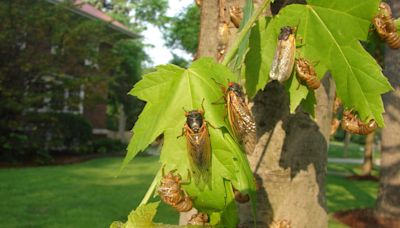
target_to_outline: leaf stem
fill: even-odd
[[[162,167],[163,166],[161,166],[158,171],[151,184],[144,197],[139,205],[140,206],[146,204],[147,204],[147,203],[154,191],[157,184],[158,177],[160,174]]]
[[[235,41],[227,53],[222,63],[222,64],[226,66],[231,62],[235,55],[239,47],[246,35],[252,27],[255,22],[270,2],[272,0],[265,0],[263,3],[252,16],[239,33],[238,37],[235,40]]]

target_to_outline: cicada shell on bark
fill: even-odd
[[[194,181],[200,190],[202,191],[207,184],[211,190],[211,147],[209,133],[207,127],[207,123],[203,117],[204,111],[202,110],[193,110],[185,113],[186,118],[186,122],[183,129],[187,144],[187,149],[189,154],[189,158]]]
[[[208,227],[208,215],[205,213],[200,212],[192,216],[188,222],[188,225],[193,225],[205,227]]]
[[[280,34],[278,38],[278,42],[274,57],[272,63],[270,73],[270,80],[277,80],[282,83],[288,79],[292,73],[295,60],[296,43],[295,38],[294,29],[288,26],[281,28]]]
[[[394,20],[392,16],[392,12],[389,5],[383,2],[382,2],[379,7],[379,11],[377,15],[373,18],[373,23],[379,36],[393,49],[397,49],[400,48],[400,37],[398,33],[397,32],[397,28],[395,24]]]
[[[343,118],[341,124],[341,125],[344,130],[353,134],[366,135],[372,132],[377,128],[377,124],[375,120],[371,120],[366,124],[364,123],[359,119],[350,111],[344,111],[343,114]]]
[[[223,88],[224,95],[228,112],[228,118],[234,134],[238,141],[244,148],[247,154],[253,153],[256,143],[257,139],[256,134],[256,129],[254,117],[249,109],[245,99],[245,96],[240,85],[238,83],[230,82],[229,81],[227,89]]]
[[[243,11],[241,7],[237,6],[231,6],[229,9],[230,18],[232,22],[235,26],[237,28],[239,28],[243,17]]]
[[[186,212],[192,209],[193,205],[191,198],[187,194],[181,187],[182,181],[180,174],[175,175],[174,172],[177,170],[171,170],[166,176],[164,173],[164,168],[162,169],[163,176],[159,187],[157,191],[162,201],[171,206],[180,212]]]
[[[303,58],[299,58],[296,62],[295,69],[296,67],[297,76],[300,81],[301,82],[306,84],[308,88],[315,90],[319,88],[320,86],[320,81],[318,78],[314,68],[311,63],[307,60]]]

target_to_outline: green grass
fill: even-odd
[[[110,158],[98,159],[79,164],[49,167],[10,169],[0,169],[0,227],[108,227],[111,222],[116,220],[125,221],[130,211],[138,205],[145,193],[158,167],[158,157],[137,157],[125,170],[119,177],[115,177],[121,163],[122,158]],[[347,180],[344,176],[359,172],[358,165],[329,164],[328,169],[327,202],[330,213],[337,211],[362,207],[370,207],[374,206],[377,189],[377,182],[353,181]],[[178,222],[178,215],[172,208],[160,203],[160,208],[155,221],[173,224]],[[331,219],[328,227],[345,227]]]
[[[139,157],[124,170],[123,174],[116,178],[122,158],[112,158],[98,159],[79,164],[49,167],[10,169],[0,169],[0,227],[108,227],[113,220],[125,220],[130,211],[138,205],[144,195],[158,168],[158,157]],[[161,205],[159,215],[169,215],[161,217],[163,222],[176,223],[179,215],[165,205]]]
[[[364,145],[362,145],[354,143],[350,143],[348,149],[346,156],[345,156],[343,148],[343,142],[331,141],[329,145],[328,156],[334,158],[363,158],[364,152]],[[374,151],[373,156],[373,158],[378,158],[381,156],[380,155],[379,151]]]

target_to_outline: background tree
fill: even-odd
[[[384,64],[384,70],[390,82],[395,90],[387,94],[383,98],[386,112],[384,116],[386,125],[382,130],[381,164],[380,179],[380,188],[378,193],[377,206],[376,210],[378,215],[386,217],[400,218],[400,199],[399,195],[400,189],[400,142],[399,138],[400,130],[400,74],[399,64],[400,60],[400,51],[392,50],[387,47],[385,51]],[[391,0],[390,2],[393,11],[394,17],[398,17],[400,14],[400,1],[396,0]]]

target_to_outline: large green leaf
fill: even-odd
[[[143,111],[133,129],[133,134],[123,166],[127,164],[138,152],[142,151],[161,134],[164,134],[164,142],[160,159],[165,166],[166,171],[173,169],[178,169],[178,173],[185,179],[189,168],[188,152],[186,146],[185,137],[176,138],[181,134],[186,119],[184,110],[199,109],[204,98],[205,119],[209,122],[208,129],[210,134],[212,151],[212,189],[206,188],[202,191],[193,182],[183,187],[193,199],[196,208],[205,211],[224,211],[226,207],[232,203],[233,199],[232,195],[227,193],[225,189],[226,179],[229,185],[233,184],[238,190],[249,193],[254,202],[255,183],[245,155],[232,136],[227,120],[225,120],[226,110],[224,105],[216,105],[212,103],[221,99],[223,94],[219,85],[215,83],[212,79],[224,84],[229,80],[234,81],[235,75],[222,65],[216,63],[212,58],[201,58],[193,63],[187,70],[171,65],[159,66],[155,72],[145,75],[141,81],[137,83],[130,93],[147,102]]]
[[[247,90],[250,95],[254,96],[257,91],[264,88],[269,79],[270,66],[276,47],[278,35],[281,27],[290,25],[297,28],[298,44],[303,45],[298,50],[297,56],[306,58],[317,63],[316,70],[320,79],[326,71],[330,71],[337,85],[337,93],[339,97],[347,107],[356,109],[362,120],[376,119],[380,126],[384,126],[382,115],[384,110],[380,95],[390,90],[391,86],[383,75],[379,66],[373,58],[364,50],[359,41],[367,39],[371,19],[377,12],[379,0],[336,0],[332,1],[318,0],[309,0],[307,5],[291,5],[285,8],[276,16],[271,19],[261,20],[252,31],[249,54],[246,58],[246,68]],[[308,96],[308,90],[303,86],[298,84],[297,80],[289,80],[286,86],[290,92],[291,106],[292,111]]]

